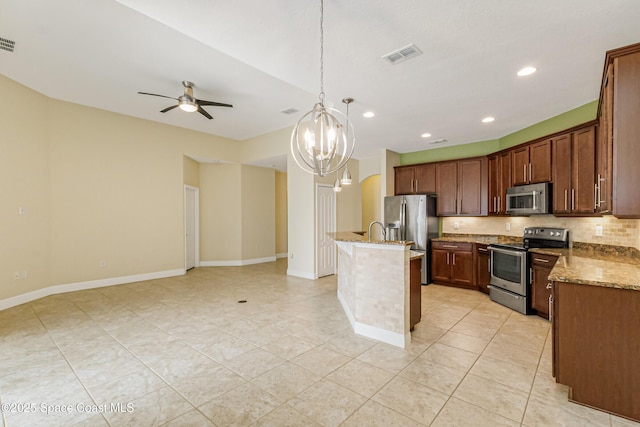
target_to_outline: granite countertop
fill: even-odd
[[[626,254],[599,253],[592,250],[580,248],[564,249],[546,249],[531,249],[531,252],[559,256],[558,260],[549,276],[549,280],[596,286],[633,290],[640,290],[640,260]]]
[[[431,241],[450,242],[473,243],[483,244],[508,243],[522,243],[522,238],[510,236],[498,235],[478,235],[472,234],[468,235],[462,234],[458,235],[448,234],[441,237],[433,239]]]
[[[369,241],[367,238],[360,234],[355,232],[337,232],[333,233],[327,233],[327,235],[336,241],[343,242],[366,243],[374,244],[391,245],[398,245],[409,246],[413,244],[413,241],[397,241],[373,240]]]
[[[558,260],[551,272],[549,277],[549,281],[560,281],[588,285],[633,290],[640,290],[640,251],[634,248],[589,244],[574,241],[573,248],[566,249],[550,248],[531,249],[530,252],[559,256]],[[448,234],[432,241],[476,243],[484,244],[522,242],[521,238],[510,236],[496,235],[463,235]]]

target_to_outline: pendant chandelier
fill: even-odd
[[[344,170],[341,178],[339,178],[339,169],[336,175],[336,180],[333,188],[336,193],[342,191],[342,185],[350,185],[352,181],[351,175],[348,169],[348,163]],[[352,98],[345,98],[341,101],[346,104],[347,108],[346,109],[346,117],[349,121],[349,104],[355,100]],[[346,133],[346,137],[348,141],[349,138],[349,129],[347,126]]]
[[[320,0],[320,87],[319,102],[296,123],[291,138],[291,151],[294,159],[300,168],[309,173],[324,177],[346,165],[352,154],[355,146],[355,138],[352,124],[348,118],[338,110],[324,105],[325,96],[323,82],[323,76],[324,72],[323,63],[324,50],[323,45],[324,40],[323,27],[324,11],[323,0]]]

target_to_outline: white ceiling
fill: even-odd
[[[344,111],[343,97],[355,98],[349,109],[357,137],[356,158],[372,156],[382,147],[404,153],[443,146],[427,144],[419,135],[429,131],[434,139],[447,139],[445,146],[494,139],[597,99],[605,50],[640,42],[640,2],[636,0],[325,0],[324,85],[327,100]],[[90,0],[0,0],[0,37],[16,41],[15,53],[0,50],[0,73],[50,97],[239,140],[291,126],[317,101],[319,90],[319,0]],[[158,112],[171,104],[172,100],[136,94],[141,91],[177,97],[182,94],[181,80],[194,81],[196,98],[234,104],[234,108],[206,107],[215,120],[176,109],[164,114]],[[390,65],[381,56],[413,42],[425,53],[400,64]],[[526,65],[535,65],[540,71],[528,78],[516,78],[516,71]],[[491,125],[480,122],[488,114],[497,118]],[[288,116],[280,111],[293,107],[300,111]],[[372,110],[377,116],[366,120],[361,113]]]

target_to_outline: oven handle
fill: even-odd
[[[489,246],[489,250],[492,251],[498,252],[503,254],[516,256],[525,257],[527,252],[525,251],[516,250],[512,250],[497,248]]]

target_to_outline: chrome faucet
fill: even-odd
[[[383,237],[383,240],[387,241],[386,240],[386,235],[385,231],[384,224],[378,221],[373,221],[369,224],[368,231],[368,240],[371,241],[372,239],[371,231],[374,224],[376,224],[380,225]]]

